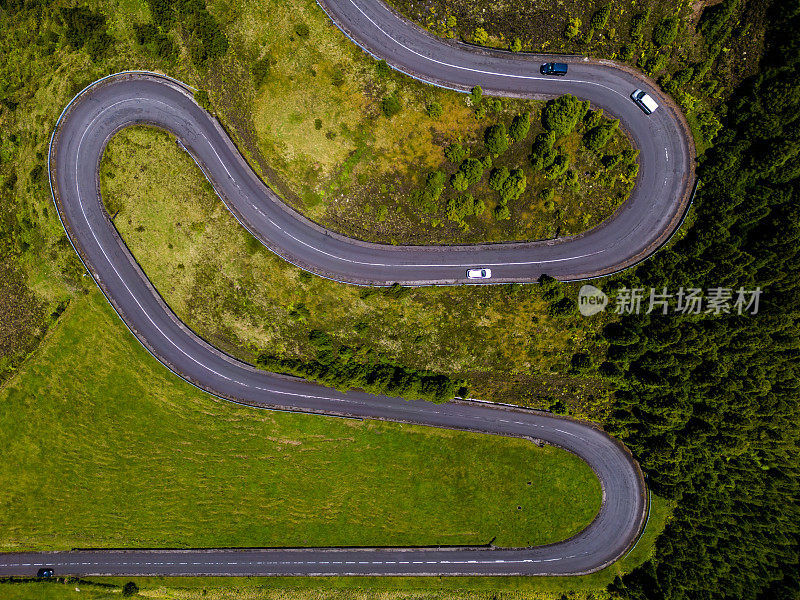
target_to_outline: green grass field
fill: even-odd
[[[563,378],[574,352],[588,352],[598,360],[605,350],[599,332],[608,316],[584,321],[576,327],[573,320],[549,316],[537,286],[480,286],[412,289],[403,299],[381,291],[340,284],[307,274],[274,256],[244,230],[216,196],[190,157],[179,150],[167,134],[146,127],[123,131],[110,141],[101,169],[102,195],[110,214],[118,213],[114,222],[142,268],[174,311],[192,328],[211,343],[251,363],[261,351],[305,359],[313,355],[307,336],[313,328],[329,332],[340,344],[378,354],[411,368],[428,369],[468,380],[473,396],[550,408],[554,400],[561,400],[573,413],[597,417],[608,397],[598,380],[585,377]]]
[[[495,536],[499,545],[532,545],[562,540],[585,527],[600,506],[600,485],[587,465],[575,456],[551,447],[538,449],[528,441],[369,421],[365,422],[260,411],[238,407],[199,392],[161,367],[131,336],[98,291],[74,300],[44,345],[0,391],[0,482],[0,549],[11,550],[106,546],[116,547],[381,545],[486,543]]]

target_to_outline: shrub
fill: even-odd
[[[711,141],[718,133],[721,129],[722,125],[714,112],[710,111],[702,111],[697,116],[697,121],[702,136],[707,143]]]
[[[522,50],[522,43],[519,37],[515,37],[513,41],[511,43],[509,47],[509,49],[513,52],[518,52]]]
[[[643,29],[649,20],[651,13],[651,9],[649,8],[645,10],[645,11],[634,16],[631,22],[631,28],[630,33],[631,37],[634,41],[641,42],[643,37]]]
[[[544,169],[544,176],[550,179],[556,179],[564,174],[567,170],[569,166],[569,162],[568,157],[562,154],[558,154],[550,165]]]
[[[628,179],[632,179],[637,176],[639,171],[639,167],[638,163],[628,163],[625,168],[625,175]]]
[[[510,137],[516,142],[521,141],[527,137],[530,127],[530,112],[524,112],[514,117],[514,118],[510,127],[509,132]]]
[[[132,596],[138,594],[139,590],[138,585],[134,582],[130,581],[125,583],[122,589],[122,596],[127,597]]]
[[[487,31],[483,28],[477,28],[474,32],[472,38],[474,43],[480,45],[485,45],[488,41],[488,35]]]
[[[584,35],[581,41],[584,44],[588,44],[592,41],[595,30],[591,27]]]
[[[427,105],[426,109],[428,116],[434,119],[438,119],[443,116],[443,106],[438,102],[434,101]]]
[[[462,171],[458,171],[450,177],[450,182],[453,188],[458,191],[465,191],[468,187],[469,184],[465,175]]]
[[[601,162],[604,168],[608,169],[612,169],[620,163],[622,159],[622,156],[618,154],[607,154],[602,157]]]
[[[479,104],[475,109],[473,114],[477,120],[482,120],[486,115],[486,106],[483,104]]]
[[[657,24],[653,30],[653,36],[652,34],[653,43],[658,47],[666,46],[674,42],[677,36],[680,20],[676,17],[666,17]]]
[[[584,147],[595,152],[603,148],[607,144],[614,132],[618,128],[619,122],[617,119],[607,121],[590,130],[584,135],[582,140]]]
[[[503,182],[500,191],[501,203],[504,204],[519,198],[521,194],[525,191],[527,183],[526,177],[522,169],[514,169]]]
[[[571,359],[571,369],[577,373],[584,372],[590,369],[592,365],[591,359],[589,355],[585,353],[574,353]]]
[[[450,144],[444,151],[446,158],[451,162],[455,164],[460,164],[469,154],[469,150],[457,141],[456,143]]]
[[[444,172],[440,171],[435,171],[427,175],[425,185],[421,193],[421,199],[425,208],[431,211],[435,208],[435,204],[439,199],[444,190],[446,182],[446,176]]]
[[[473,196],[467,193],[468,194],[462,194],[449,200],[447,204],[446,215],[449,220],[462,223],[465,217],[475,215],[476,202]]]
[[[727,37],[731,30],[730,23],[731,18],[739,4],[740,0],[725,0],[724,2],[707,8],[703,11],[700,22],[700,31],[705,39],[707,45],[710,46],[720,43]]]
[[[581,24],[582,24],[580,19],[576,17],[577,18],[569,18],[568,22],[563,33],[564,37],[570,40],[577,36],[580,32]]]
[[[592,17],[591,22],[591,27],[597,30],[601,30],[606,27],[610,15],[611,9],[611,4],[606,4],[596,11]]]
[[[252,67],[252,73],[254,85],[258,88],[262,86],[267,80],[269,76],[271,68],[271,59],[269,55],[267,55],[255,61]]]
[[[603,108],[598,109],[587,112],[583,120],[585,126],[587,130],[597,126],[601,123],[603,116]]]
[[[307,24],[302,22],[295,26],[294,30],[298,37],[303,39],[308,38],[310,34],[310,30]]]
[[[376,73],[378,77],[383,78],[388,77],[391,73],[392,69],[385,60],[379,60],[376,64]]]
[[[463,172],[469,185],[473,185],[479,182],[483,174],[484,168],[480,160],[472,158],[468,158],[460,165],[460,172]]]
[[[622,153],[622,160],[627,163],[635,161],[639,154],[639,149],[627,148]]]
[[[568,94],[547,102],[542,112],[542,124],[546,130],[553,131],[558,138],[569,133],[574,129],[578,122],[586,113],[588,109],[589,103],[580,101],[572,95]]]
[[[510,219],[510,210],[507,205],[502,205],[502,204],[495,207],[493,214],[496,220],[501,221]]]
[[[693,67],[689,66],[676,72],[672,80],[675,85],[679,86],[683,86],[687,84],[693,77],[694,71]]]
[[[472,103],[476,105],[480,103],[482,99],[483,94],[481,86],[474,86],[471,90],[470,96]]]
[[[484,136],[484,140],[487,151],[491,154],[497,156],[507,150],[509,142],[505,127],[502,123],[498,124],[492,125],[486,129]]]
[[[552,149],[555,142],[555,133],[551,131],[546,133],[542,133],[537,136],[532,148],[532,152],[529,158],[534,169],[541,169],[551,165],[556,156],[556,152]]]
[[[397,95],[393,93],[391,95],[384,97],[381,103],[381,108],[383,113],[386,117],[390,119],[401,111],[402,107]]]
[[[493,162],[491,156],[487,155],[480,159],[480,161],[484,169],[488,169],[492,167]]]
[[[619,58],[623,61],[630,61],[634,54],[635,50],[635,46],[632,44],[625,44],[620,50]]]
[[[510,173],[508,168],[506,166],[502,166],[502,167],[494,169],[491,174],[488,183],[488,185],[491,189],[499,192],[502,188],[503,184],[509,176]]]

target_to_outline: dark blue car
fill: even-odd
[[[540,71],[543,75],[548,75],[563,76],[567,74],[568,69],[568,65],[564,63],[550,62],[552,63],[546,63],[541,66]]]

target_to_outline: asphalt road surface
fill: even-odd
[[[467,267],[492,267],[494,281],[534,281],[542,272],[564,279],[587,278],[620,270],[648,256],[670,236],[683,216],[692,184],[694,152],[683,118],[645,78],[616,66],[566,57],[571,72],[565,78],[546,78],[537,73],[543,57],[486,51],[436,39],[396,16],[381,3],[362,0],[327,0],[322,7],[356,43],[396,68],[432,83],[465,90],[479,84],[489,93],[511,96],[549,97],[569,92],[618,117],[640,151],[640,178],[630,200],[608,222],[582,235],[548,242],[436,247],[381,246],[353,240],[328,232],[289,209],[253,173],[218,123],[193,102],[191,92],[179,83],[154,74],[128,73],[104,78],[79,94],[63,113],[50,144],[49,170],[54,199],[66,231],[82,260],[121,318],[146,348],[177,375],[218,397],[259,407],[404,422],[534,439],[567,449],[584,459],[599,477],[603,491],[602,506],[594,521],[574,538],[548,546],[510,549],[485,546],[436,548],[308,548],[304,549],[84,551],[0,554],[0,575],[34,575],[39,567],[53,567],[57,575],[343,575],[347,574],[436,575],[580,574],[596,571],[618,559],[630,548],[642,528],[647,507],[645,486],[638,466],[623,446],[591,425],[525,410],[471,402],[436,405],[356,392],[343,393],[294,378],[265,373],[225,355],[196,336],[166,306],[119,237],[99,198],[98,165],[107,141],[122,128],[145,122],[172,132],[200,166],[230,210],[265,245],[288,260],[326,277],[362,284],[463,284]],[[628,98],[635,87],[648,90],[663,106],[648,117]]]

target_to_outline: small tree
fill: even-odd
[[[434,119],[438,119],[442,117],[444,112],[443,107],[439,102],[434,101],[428,104],[426,109],[428,116]]]
[[[456,142],[449,145],[444,151],[446,158],[451,162],[455,164],[460,164],[469,154],[469,150],[463,146],[460,142]]]
[[[653,30],[653,43],[658,47],[669,45],[676,39],[680,22],[677,17],[666,17],[657,24]]]
[[[129,597],[138,594],[139,590],[138,586],[135,582],[129,581],[123,586],[122,591],[122,596]]]
[[[611,4],[606,4],[596,11],[592,17],[591,22],[591,27],[596,30],[601,30],[606,27],[610,15],[611,9]]]
[[[470,95],[472,103],[476,105],[480,103],[482,99],[483,94],[481,86],[474,86],[471,91]]]
[[[581,19],[577,18],[571,18],[569,19],[564,31],[564,37],[570,40],[577,36],[580,32],[581,26]]]
[[[582,102],[573,96],[568,94],[547,102],[542,112],[542,124],[546,130],[553,131],[558,138],[571,132],[576,126],[579,120],[582,119],[588,109],[588,102]]]
[[[488,35],[487,31],[483,28],[477,28],[473,34],[473,43],[480,45],[485,45],[488,41]]]
[[[509,130],[509,135],[516,143],[526,138],[530,128],[530,112],[524,112],[514,117]]]
[[[502,123],[493,125],[487,128],[484,135],[484,139],[487,152],[495,156],[500,155],[508,149],[509,142],[505,127]]]
[[[468,158],[460,165],[460,171],[463,172],[469,185],[473,185],[479,182],[482,177],[484,169],[482,162],[480,160],[472,158]]]
[[[509,169],[505,166],[502,167],[494,169],[491,174],[488,183],[488,185],[491,189],[499,192],[502,188],[503,184],[510,175]]]
[[[397,114],[402,110],[402,106],[396,94],[392,94],[383,98],[381,104],[381,108],[383,113],[387,118],[391,118]]]
[[[586,148],[595,152],[603,148],[607,144],[614,132],[618,127],[620,121],[616,120],[608,120],[587,132],[583,137],[583,144]]]

